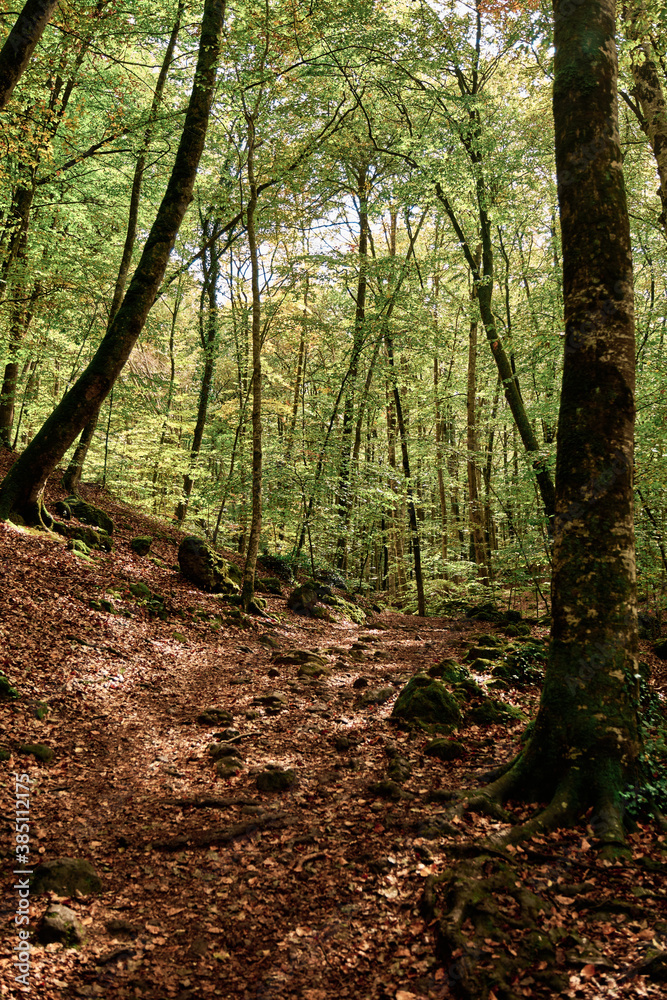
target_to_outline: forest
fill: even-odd
[[[667,14],[662,5],[608,0],[332,0],[29,0],[20,9],[0,0],[0,380],[0,546],[4,552],[0,698],[9,708],[0,732],[0,758],[35,783],[41,880],[66,930],[39,929],[38,983],[57,975],[80,995],[398,1000],[516,1000],[521,996],[659,996],[667,974],[667,898],[659,885],[667,826],[667,737],[664,726],[666,561],[664,330],[667,322]],[[99,801],[77,837],[59,817],[48,847],[55,793],[71,817],[88,809],[71,775],[76,752]],[[204,895],[194,916],[178,883],[198,863]],[[79,948],[104,918],[112,941],[93,935],[95,975]],[[312,890],[341,907],[338,924],[305,900]],[[72,858],[89,857],[115,881],[112,907],[97,874]],[[199,811],[223,810],[232,825],[200,828]],[[133,786],[139,815],[130,819],[122,781]],[[185,912],[200,950],[177,934]],[[381,896],[362,905],[354,880]],[[51,883],[46,865],[72,864]],[[161,881],[155,900],[146,887],[156,870]],[[30,992],[19,976],[8,996]],[[246,983],[244,961],[261,965]]]

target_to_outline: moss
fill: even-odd
[[[54,758],[55,754],[51,748],[42,744],[23,744],[18,747],[18,753],[32,756],[37,760],[43,763],[48,763]]]
[[[19,691],[14,687],[6,676],[0,673],[0,699],[15,699],[19,698]]]
[[[447,732],[459,724],[462,717],[460,706],[456,698],[443,683],[424,674],[418,674],[411,678],[399,695],[392,712],[392,719]]]
[[[485,698],[481,703],[473,707],[468,714],[467,719],[479,725],[488,725],[496,723],[506,722],[509,719],[525,719],[525,715],[517,708],[500,701],[490,698]]]

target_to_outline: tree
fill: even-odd
[[[621,791],[636,774],[639,746],[637,710],[637,630],[632,478],[634,422],[634,315],[631,247],[618,127],[614,0],[573,4],[566,0],[555,0],[555,73],[553,103],[556,134],[556,157],[562,238],[566,337],[558,432],[556,482],[557,491],[552,582],[553,621],[547,671],[534,731],[524,752],[486,789],[485,798],[497,801],[513,798],[551,802],[543,811],[507,836],[511,840],[569,822],[592,806],[593,824],[602,841],[612,844],[623,841]]]
[[[226,0],[206,0],[203,14],[199,49],[193,85],[178,149],[166,191],[127,292],[111,326],[87,368],[56,408],[7,475],[0,488],[0,519],[18,515],[30,523],[49,524],[50,517],[42,518],[42,497],[46,480],[71,444],[108,394],[129,356],[142,330],[163,278],[176,235],[193,195],[193,188],[205,140],[217,67]]]
[[[25,70],[46,26],[49,22],[59,0],[27,0],[0,53],[0,109],[4,108],[8,102],[17,83]]]

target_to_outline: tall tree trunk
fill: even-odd
[[[404,419],[400,392],[396,380],[394,361],[393,343],[388,328],[385,331],[385,340],[392,384],[393,399],[400,439],[403,469],[406,485],[408,512],[410,527],[418,605],[418,613],[421,617],[426,615],[426,611],[421,558],[421,552],[418,521],[411,475],[407,437],[407,431]]]
[[[116,280],[107,325],[108,332],[121,305],[129,274],[136,238],[140,200],[147,155],[150,145],[160,104],[162,99],[178,36],[180,29],[185,0],[179,0],[179,6],[156,85],[142,148],[136,163],[132,185],[125,242]],[[98,407],[85,426],[63,478],[63,486],[73,494],[77,493],[85,461],[97,427],[100,408]]]
[[[209,245],[209,219],[204,218],[202,229],[204,248],[202,259],[204,274],[204,294],[207,298],[206,323],[202,322],[203,329],[199,330],[204,356],[204,364],[199,396],[198,408],[190,456],[189,468],[184,477],[182,497],[176,508],[175,517],[178,524],[184,522],[194,482],[194,472],[199,456],[205,428],[216,356],[218,333],[218,309],[217,298],[219,271],[219,260],[214,243],[206,250]]]
[[[356,295],[352,357],[348,374],[348,382],[343,412],[343,422],[341,440],[341,461],[336,500],[339,520],[339,535],[336,548],[336,564],[339,569],[345,570],[347,565],[347,551],[348,545],[347,530],[352,501],[350,493],[351,454],[354,408],[354,400],[358,370],[357,364],[364,338],[366,311],[369,225],[368,220],[368,163],[364,163],[356,170],[356,190],[359,225],[359,235],[358,254],[359,266]]]
[[[262,425],[261,421],[262,397],[261,332],[261,306],[259,282],[259,260],[255,222],[258,196],[254,165],[254,157],[256,146],[256,135],[255,126],[261,93],[253,115],[246,113],[248,129],[248,157],[247,166],[250,195],[247,208],[246,223],[251,262],[252,311],[252,511],[245,561],[241,599],[244,610],[249,611],[254,597],[255,574],[262,522]]]
[[[469,330],[467,393],[467,464],[469,524],[471,540],[471,553],[477,566],[478,574],[482,583],[489,584],[489,575],[483,526],[483,515],[479,492],[479,471],[477,463],[478,444],[477,439],[477,402],[476,379],[477,341],[477,319],[471,319]],[[476,297],[476,289],[473,287],[473,304]]]
[[[17,83],[27,67],[32,54],[53,14],[59,0],[27,0],[0,53],[0,109],[4,108],[8,102]]]
[[[42,497],[47,478],[78,434],[106,397],[127,360],[143,328],[160,286],[177,233],[190,202],[200,158],[203,151],[219,54],[226,0],[205,0],[197,64],[194,81],[183,130],[168,186],[131,282],[116,317],[89,365],[48,419],[7,475],[0,488],[0,520],[16,513],[34,524],[42,522]]]
[[[634,422],[634,331],[631,245],[618,130],[614,0],[587,0],[576,7],[567,0],[555,0],[555,76],[553,102],[556,133],[556,159],[562,235],[566,341],[557,445],[557,510],[555,522],[552,589],[553,621],[547,671],[533,736],[513,767],[488,789],[493,797],[553,798],[545,810],[509,835],[514,839],[571,821],[592,805],[594,811],[590,823],[601,840],[613,846],[623,840],[621,791],[636,776],[639,747],[637,689],[637,627],[632,475]]]

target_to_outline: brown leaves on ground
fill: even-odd
[[[427,879],[441,875],[462,849],[501,827],[487,816],[468,816],[439,833],[437,791],[472,784],[471,771],[488,768],[515,755],[522,726],[471,728],[456,737],[466,745],[466,759],[447,764],[423,754],[427,738],[398,731],[388,721],[393,701],[361,708],[362,683],[399,689],[413,673],[447,656],[462,656],[466,641],[486,629],[478,623],[381,614],[364,626],[299,618],[287,609],[284,598],[268,597],[275,624],[253,617],[247,629],[226,620],[222,599],[195,591],[176,571],[179,532],[89,488],[84,496],[102,505],[115,520],[114,549],[86,563],[55,539],[0,524],[0,669],[20,691],[21,700],[1,702],[0,745],[13,753],[4,763],[2,815],[13,817],[13,773],[28,772],[31,779],[31,862],[64,856],[90,859],[104,883],[101,896],[66,900],[83,921],[88,938],[81,950],[32,944],[31,993],[43,1000],[66,997],[286,1000],[443,1000],[456,994],[456,956],[436,957],[434,926],[423,916],[422,897]],[[550,901],[548,920],[566,923],[573,935],[572,954],[561,958],[569,970],[569,997],[662,997],[665,987],[644,974],[647,956],[664,947],[667,926],[662,839],[642,827],[631,837],[635,860],[614,865],[596,858],[592,831],[569,831],[513,850],[517,879]],[[14,981],[13,832],[4,827],[5,871],[0,996],[32,995]],[[274,665],[267,630],[283,649],[321,649],[329,671],[320,677],[299,676],[298,664]],[[405,758],[413,769],[396,801],[373,794],[395,758]],[[283,792],[258,792],[255,776],[270,766],[295,770],[298,782]],[[128,590],[138,581],[165,599],[166,621]],[[50,766],[16,752],[25,743],[44,743],[56,752]],[[220,779],[208,747],[218,741],[231,749],[228,776]],[[232,723],[204,726],[195,719],[210,706],[231,712]],[[132,554],[129,541],[140,533],[156,537],[149,558]],[[516,996],[540,997],[528,968],[516,978]],[[537,690],[507,694],[527,712],[534,712]],[[35,931],[49,899],[31,897],[31,929]],[[90,602],[110,601],[114,613],[92,609]],[[351,651],[362,635],[365,649]]]

